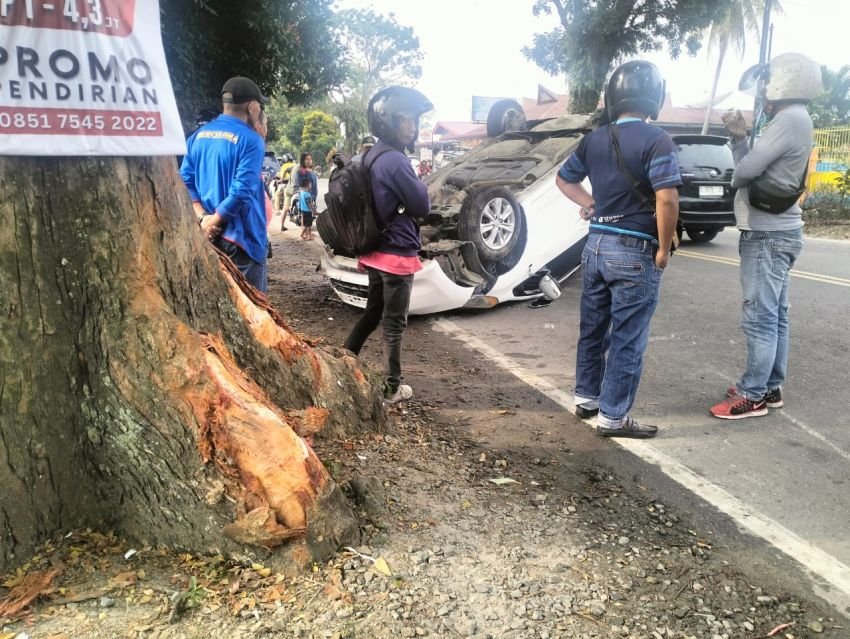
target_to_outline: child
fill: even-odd
[[[301,176],[300,190],[298,194],[299,202],[299,208],[301,215],[303,229],[301,235],[301,240],[312,240],[312,232],[311,228],[316,211],[316,207],[315,202],[311,193],[311,181],[308,175]]]

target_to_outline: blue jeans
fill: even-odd
[[[216,241],[216,246],[227,255],[250,284],[259,291],[263,293],[267,293],[266,259],[262,263],[254,262],[242,248],[235,244],[219,237]]]
[[[752,400],[759,400],[770,390],[778,388],[785,382],[789,345],[788,290],[791,270],[803,247],[803,233],[802,228],[789,231],[742,231],[739,239],[740,273],[743,295],[742,327],[747,340],[747,353],[746,370],[737,386],[739,394]]]
[[[583,288],[580,311],[580,333],[577,352],[575,395],[590,399],[598,399],[601,414],[612,419],[621,419],[626,416],[634,403],[643,367],[643,355],[647,346],[651,319],[658,302],[662,271],[654,265],[655,246],[651,242],[634,237],[590,232],[582,255],[583,275]]]

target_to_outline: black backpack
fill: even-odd
[[[373,156],[366,154],[360,162],[350,162],[334,170],[329,179],[328,191],[325,195],[326,209],[316,219],[317,229],[323,241],[334,250],[335,254],[351,257],[364,255],[377,249],[388,226],[383,226],[376,214],[371,187],[370,170],[375,161],[384,153],[393,149],[383,149]]]

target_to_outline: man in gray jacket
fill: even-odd
[[[725,114],[723,120],[730,135],[736,165],[731,185],[738,189],[734,207],[739,231],[740,274],[743,292],[742,327],[747,339],[746,368],[739,382],[728,389],[724,400],[710,409],[711,414],[722,419],[738,419],[766,415],[769,409],[783,406],[781,388],[785,380],[789,345],[788,291],[791,270],[802,249],[803,241],[801,208],[797,202],[779,213],[767,212],[752,203],[749,192],[754,180],[771,185],[772,190],[791,194],[799,190],[804,179],[813,143],[813,124],[805,106],[821,89],[820,66],[802,54],[788,53],[777,56],[761,69],[764,86],[765,111],[771,118],[751,150],[748,144],[746,126],[740,112]]]

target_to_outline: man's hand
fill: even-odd
[[[216,214],[212,214],[210,215],[206,215],[201,219],[200,224],[201,229],[205,236],[210,242],[214,241],[221,232],[221,227],[222,219],[220,215]]]
[[[590,220],[594,216],[595,212],[595,204],[592,204],[588,207],[580,207],[579,212],[580,217],[584,220]]]
[[[740,110],[734,110],[730,109],[720,117],[727,131],[732,138],[736,140],[741,140],[747,138],[747,126]]]
[[[669,252],[663,250],[659,248],[656,252],[655,259],[655,263],[656,267],[662,270],[666,268],[670,256]]]

